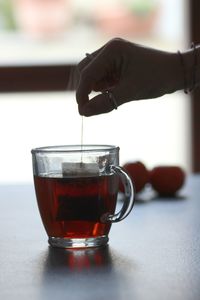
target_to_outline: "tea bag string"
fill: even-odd
[[[81,116],[81,166],[83,162],[83,116]]]

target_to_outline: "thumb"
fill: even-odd
[[[98,95],[89,100],[86,104],[81,107],[79,106],[79,113],[85,116],[89,116],[96,115],[100,114],[107,113],[113,110],[113,109],[117,109],[117,107],[121,104],[122,104],[120,100],[119,102],[119,98],[118,95],[121,90],[120,84],[119,86],[118,84],[118,89],[114,88],[111,90],[109,90]]]
[[[134,93],[134,86],[130,88],[129,84],[128,86],[126,82],[127,81],[122,81],[117,85],[107,92],[104,92],[94,97],[82,106],[79,103],[79,113],[82,115],[87,116],[91,116],[110,112],[111,111],[124,103],[128,102],[132,100],[132,97],[129,95]],[[131,92],[130,94],[130,90],[131,88]]]

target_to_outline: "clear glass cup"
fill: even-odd
[[[34,182],[37,201],[42,221],[49,238],[49,244],[54,247],[71,248],[95,247],[105,245],[109,240],[108,236],[112,223],[121,221],[131,212],[134,202],[134,191],[132,182],[128,175],[119,165],[119,147],[108,145],[68,145],[64,146],[56,146],[36,148],[31,151],[32,155]],[[124,184],[125,195],[123,199],[123,204],[119,212],[115,213],[119,186],[119,179]]]

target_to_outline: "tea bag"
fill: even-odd
[[[63,163],[62,164],[62,171],[63,177],[75,177],[73,176],[80,177],[85,177],[90,176],[99,175],[99,169],[98,164],[94,163],[89,163],[77,162],[79,163],[71,162],[65,162]]]

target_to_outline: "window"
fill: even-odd
[[[185,33],[186,16],[185,1],[143,0],[120,0],[116,1],[108,0],[101,1],[59,0],[55,1],[51,0],[0,0],[1,9],[0,22],[1,54],[0,61],[1,84],[0,105],[1,151],[0,160],[0,182],[32,181],[32,171],[30,150],[34,147],[47,145],[80,143],[81,137],[81,118],[78,114],[75,98],[75,92],[67,90],[67,82],[72,66],[82,59],[86,52],[92,52],[113,37],[120,36],[136,42],[166,50],[176,51],[186,47],[188,37]],[[191,166],[190,129],[189,123],[190,113],[190,103],[185,95],[181,91],[177,93],[149,101],[143,101],[128,103],[109,114],[84,119],[84,143],[104,143],[120,145],[121,164],[131,160],[141,160],[149,168],[159,164],[173,164],[180,165],[190,172]]]

